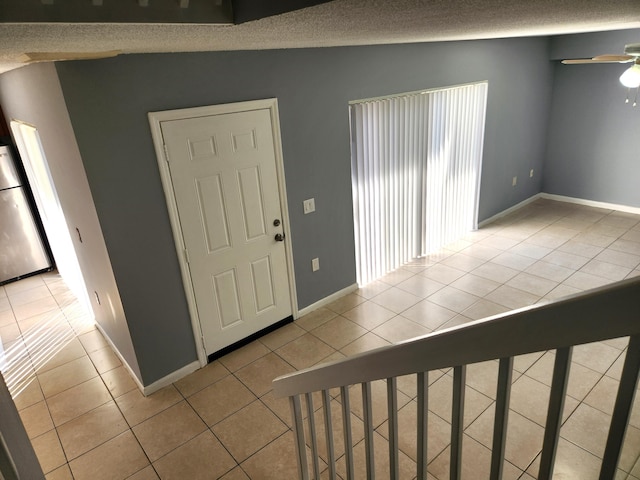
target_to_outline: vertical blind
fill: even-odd
[[[352,182],[356,251],[357,280],[359,285],[364,285],[415,258],[426,255],[458,239],[470,230],[477,228],[477,213],[487,93],[487,82],[358,102],[350,104],[352,167]]]

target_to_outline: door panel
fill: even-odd
[[[269,257],[265,257],[251,263],[252,280],[254,295],[256,302],[256,307],[257,313],[263,312],[267,309],[274,306],[275,304],[274,286],[272,281],[273,276]]]
[[[203,137],[205,138],[198,139],[192,138],[188,139],[189,149],[189,153],[192,161],[209,158],[217,155],[217,151],[215,147],[215,137]]]
[[[229,234],[228,223],[222,192],[221,177],[218,175],[205,178],[197,179],[198,198],[202,224],[208,253],[212,253],[221,249],[231,246]]]
[[[264,215],[264,207],[262,203],[262,197],[260,173],[257,167],[251,167],[238,172],[238,180],[241,200],[244,217],[245,231],[245,239],[252,240],[261,236],[266,235],[266,227]]]
[[[222,329],[228,327],[242,321],[242,316],[240,308],[240,299],[235,270],[233,269],[218,274],[213,277],[214,282],[215,298],[217,302],[218,312]]]
[[[274,240],[275,234],[282,233],[282,224],[274,227],[274,220],[282,219],[271,116],[269,109],[248,111],[177,120],[163,121],[161,125],[184,243],[188,251],[189,269],[207,354],[213,353],[291,315],[292,311],[285,247],[285,243]]]

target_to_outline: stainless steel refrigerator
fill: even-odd
[[[18,173],[10,147],[0,145],[0,284],[51,268],[52,264],[34,219],[27,197],[24,186]]]

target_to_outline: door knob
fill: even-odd
[[[280,242],[284,241],[285,235],[280,233],[276,234],[275,237],[274,237],[276,241]]]

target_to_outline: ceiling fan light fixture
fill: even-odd
[[[628,88],[636,88],[640,87],[640,64],[635,64],[624,71],[620,77],[621,84]]]

